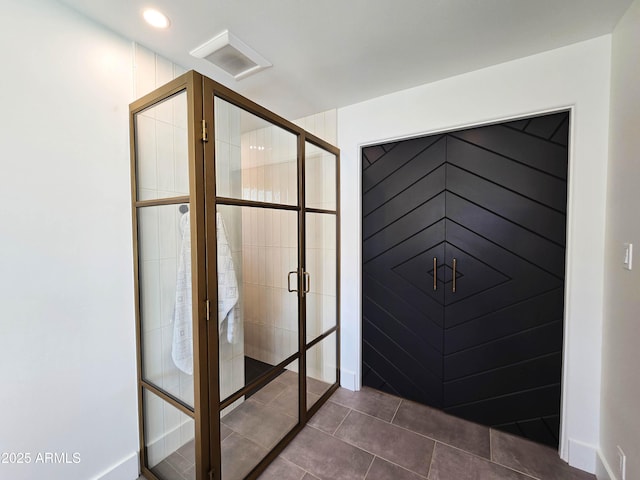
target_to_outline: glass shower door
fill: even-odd
[[[223,480],[240,480],[253,470],[299,423],[299,316],[298,312],[299,232],[297,135],[216,95],[214,100],[216,195],[215,201],[218,343],[220,410],[220,463]],[[213,225],[214,219],[209,217],[209,224]]]
[[[306,328],[306,369],[307,409],[311,408],[338,380],[337,324],[338,312],[337,294],[338,290],[337,223],[337,155],[307,141],[305,145],[305,272],[304,277]]]

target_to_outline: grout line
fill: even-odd
[[[493,429],[491,428],[489,428],[489,457],[490,461],[494,461],[493,451],[492,444],[492,433]]]
[[[401,399],[389,423],[392,424],[396,417],[400,407],[403,401],[402,399]]]
[[[287,459],[280,454],[269,464],[271,465],[278,459],[279,459],[301,470],[303,473],[299,480],[302,480],[306,473],[316,478],[313,474],[304,468],[292,461]]]
[[[373,455],[373,457],[369,466],[366,471],[364,477],[363,475],[363,479],[366,479],[371,469],[376,457],[376,455]]]
[[[436,451],[436,448],[439,442],[435,441],[434,440],[434,445],[432,450],[431,459],[430,457],[429,467],[427,473],[427,478],[429,478],[435,455]]]
[[[355,410],[359,414],[367,416],[375,420],[380,421],[397,428],[401,429],[405,431],[416,435],[432,441],[438,441],[441,443],[445,443],[441,441],[434,438],[401,425],[389,423],[373,415]]]
[[[449,447],[460,451],[467,454],[471,455],[471,456],[496,465],[501,467],[515,472],[525,476],[527,479],[536,480],[546,480],[541,478],[537,477],[525,472],[506,465],[504,465],[498,462],[493,461],[484,457],[477,455],[467,450],[462,449],[462,448],[451,445],[445,443],[440,441],[436,441],[436,443],[440,443]]]
[[[411,473],[421,478],[429,478],[427,477],[393,461],[383,457],[351,443],[346,440],[342,440],[346,443],[366,453],[371,454],[374,458],[378,458],[385,462],[402,469],[403,470]],[[367,475],[368,474],[372,464],[367,471]],[[372,463],[373,465],[373,460]],[[366,479],[366,474],[365,477]]]
[[[422,478],[428,478],[423,475],[418,473],[387,458],[381,456],[375,453],[364,448],[360,445],[353,443],[350,439],[337,437],[333,436],[338,440],[350,445],[359,450],[373,455],[374,459],[377,457],[388,463],[403,469],[416,475]],[[411,433],[415,433],[425,438],[433,441],[433,440],[411,431],[403,428],[405,430]],[[362,414],[372,418],[376,419],[378,418],[366,414]],[[310,428],[315,428],[314,426]],[[369,469],[372,467],[370,465]]]
[[[353,409],[349,408],[349,412],[347,412],[347,413],[339,424],[331,435],[332,437],[333,435],[336,439],[337,438],[339,437],[335,437],[335,433],[337,432],[344,422],[348,416],[352,413]]]

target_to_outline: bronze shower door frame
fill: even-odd
[[[286,365],[297,359],[300,372],[298,390],[299,421],[248,475],[247,479],[255,479],[295,436],[338,387],[340,382],[340,245],[339,150],[325,141],[224,86],[194,71],[190,71],[130,104],[130,141],[134,274],[140,455],[141,472],[149,479],[161,480],[149,469],[145,441],[143,391],[150,391],[195,421],[195,464],[196,480],[221,479],[220,411],[252,390],[263,387],[279,375]],[[220,398],[217,308],[208,320],[208,305],[217,305],[216,236],[216,209],[219,204],[296,211],[298,219],[298,351],[227,398]],[[165,205],[176,205],[189,202],[191,224],[192,306],[194,371],[194,404],[193,408],[144,378],[139,273],[138,208]],[[216,96],[297,136],[297,163],[298,199],[296,205],[286,205],[221,197],[216,196],[215,157],[215,127],[214,100]],[[136,151],[137,141],[135,123],[136,114],[182,92],[187,92],[188,117],[189,195],[152,200],[137,200]],[[336,230],[336,325],[307,343],[306,335],[306,300],[303,283],[306,264],[306,213],[335,214]],[[305,150],[306,142],[335,155],[336,210],[305,208]],[[333,334],[336,339],[336,381],[308,411],[306,407],[306,351]]]

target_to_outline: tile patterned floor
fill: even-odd
[[[571,467],[559,459],[556,450],[511,435],[453,417],[431,408],[367,388],[355,393],[340,387],[301,432],[261,476],[259,480],[349,480],[353,479],[384,480],[596,480],[594,476]],[[238,434],[238,443],[246,439]]]

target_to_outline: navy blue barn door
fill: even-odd
[[[558,446],[562,360],[569,112],[565,112],[511,122],[367,147],[362,149],[363,319],[363,384],[442,409],[449,413],[551,445]]]

